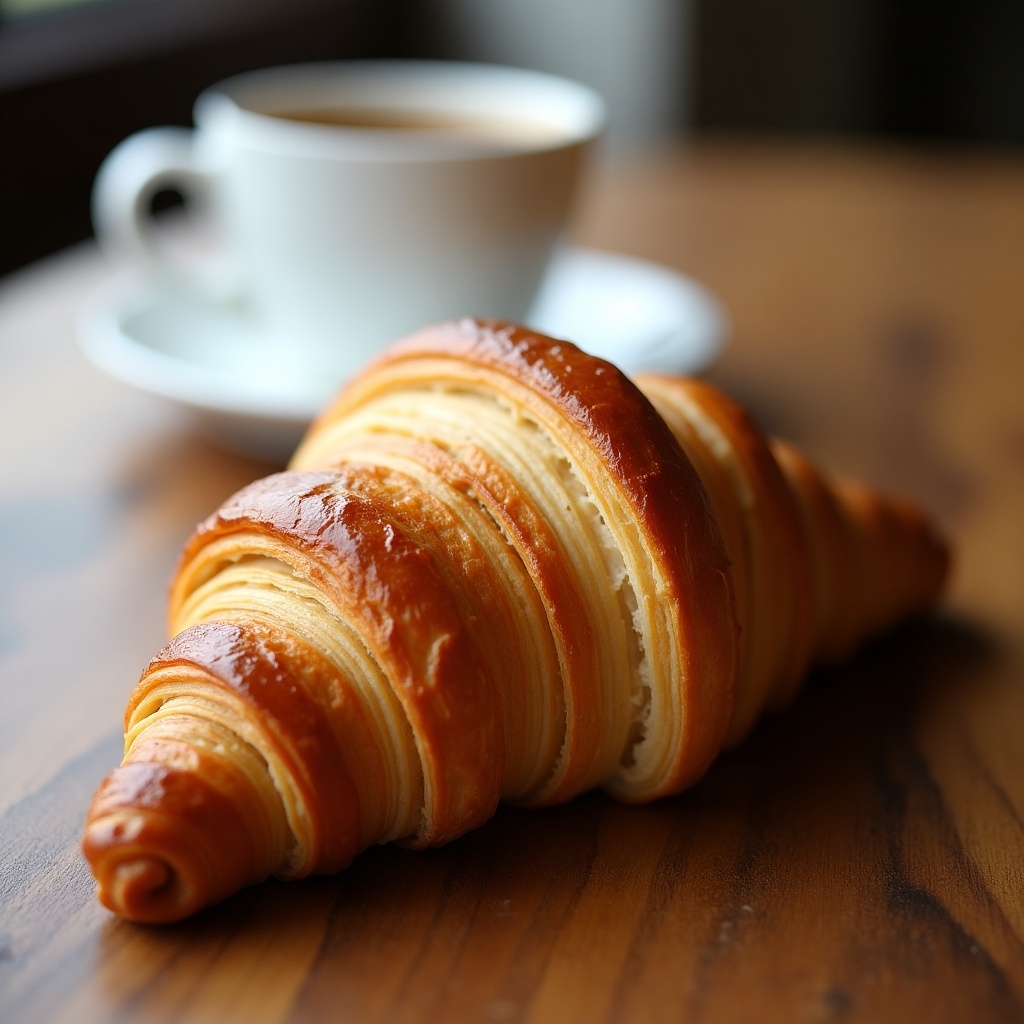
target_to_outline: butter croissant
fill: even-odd
[[[125,761],[102,782],[89,812],[83,844],[105,905],[127,918],[150,922],[177,920],[271,874],[285,879],[339,870],[368,845],[394,840],[417,846],[443,843],[486,821],[501,798],[531,805],[557,804],[595,785],[637,803],[679,791],[699,778],[719,751],[743,738],[761,712],[791,699],[812,660],[840,659],[864,638],[929,605],[944,583],[948,553],[917,509],[850,483],[827,480],[789,445],[764,439],[741,409],[706,383],[646,375],[632,382],[608,363],[513,325],[465,320],[425,330],[394,347],[347,387],[313,425],[288,470],[242,489],[198,529],[183,551],[169,598],[172,641],[151,661],[127,705]]]

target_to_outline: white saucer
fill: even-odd
[[[118,380],[194,410],[217,440],[235,450],[278,461],[286,459],[315,415],[340,384],[304,376],[282,357],[264,328],[241,307],[178,294],[162,293],[137,285],[123,286],[97,299],[80,317],[80,344],[91,362]],[[619,255],[584,249],[568,249],[555,261],[527,324],[542,333],[575,342],[587,351],[612,361],[628,374],[642,370],[694,373],[709,363],[724,342],[727,324],[720,305],[701,285],[667,267]]]

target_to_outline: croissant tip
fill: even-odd
[[[98,898],[103,905],[124,919],[144,923],[167,923],[182,919],[195,912],[204,901],[197,898],[196,888],[161,851],[141,846],[120,821],[101,818],[89,824],[83,842],[83,850],[98,886]]]
[[[150,856],[142,856],[136,859],[120,863],[113,871],[107,885],[111,901],[121,907],[139,907],[144,906],[159,898],[162,891],[166,892],[173,886],[173,873],[167,864],[161,859]]]
[[[141,854],[112,865],[105,866],[106,870],[97,872],[99,887],[98,895],[101,903],[119,916],[127,920],[149,924],[170,923],[184,918],[195,912],[199,905],[195,899],[191,899],[178,874],[171,865],[158,856]]]

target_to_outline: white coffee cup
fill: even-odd
[[[425,324],[464,315],[525,319],[566,226],[587,150],[604,126],[604,106],[599,96],[580,84],[532,71],[475,64],[371,61],[298,65],[242,74],[204,92],[194,107],[196,130],[159,126],[122,141],[103,163],[94,186],[93,215],[98,240],[108,250],[137,259],[157,287],[187,287],[215,301],[229,294],[248,308],[282,349],[317,373],[345,376],[389,342]],[[198,274],[171,260],[149,213],[153,195],[169,187],[209,204],[209,217],[223,239],[225,272]]]

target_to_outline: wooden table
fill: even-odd
[[[689,272],[719,293],[733,318],[731,345],[709,375],[744,401],[766,427],[800,442],[818,461],[919,499],[956,539],[956,570],[943,613],[875,643],[846,665],[818,676],[790,710],[772,717],[689,793],[646,808],[622,808],[596,793],[549,812],[502,809],[488,826],[444,849],[420,853],[378,847],[340,877],[258,887],[178,927],[148,928],[120,923],[99,907],[76,844],[94,785],[119,760],[121,708],[140,668],[163,641],[163,592],[179,547],[194,524],[237,487],[271,468],[216,449],[176,412],[103,377],[75,350],[76,310],[111,273],[88,245],[0,281],[0,566],[0,1018],[7,1022],[172,1021],[1022,1021],[1024,1013],[1024,163],[1019,157],[713,143],[616,166],[594,181],[580,209],[579,241],[659,260]]]

